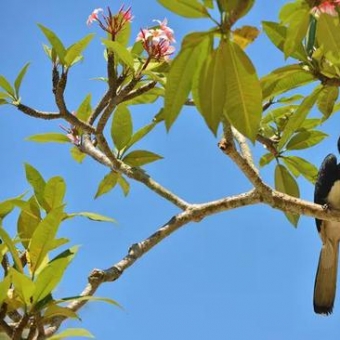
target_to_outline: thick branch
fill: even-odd
[[[32,116],[30,117],[38,118],[46,120],[58,119],[62,118],[62,115],[59,113],[55,112],[49,112],[39,111],[20,103],[17,106],[18,110],[19,110],[27,115]]]

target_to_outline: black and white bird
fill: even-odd
[[[322,246],[315,280],[314,293],[314,311],[319,314],[325,314],[327,315],[332,313],[336,293],[336,289],[338,262],[339,245],[340,237],[340,222],[332,221],[327,221],[316,219],[316,224],[319,235],[322,241]],[[318,173],[314,195],[314,202],[330,209],[340,210],[340,164],[337,163],[337,157],[333,154],[329,154],[323,161]],[[337,144],[339,153],[340,153],[340,137]]]

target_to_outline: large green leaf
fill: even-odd
[[[15,288],[16,293],[19,295],[20,299],[24,302],[26,306],[30,306],[32,302],[31,299],[35,290],[35,284],[32,280],[22,273],[18,271],[13,268],[10,268],[8,273]]]
[[[223,49],[221,45],[217,49],[212,51],[209,57],[204,61],[199,74],[197,92],[197,96],[195,96],[195,103],[199,109],[211,131],[216,135],[219,124],[223,115],[223,110],[226,102],[227,94],[227,76],[223,54]]]
[[[124,46],[127,46],[129,42],[131,33],[131,23],[125,21],[125,22],[121,30],[117,33],[115,38],[117,42]]]
[[[68,137],[64,134],[59,133],[55,133],[51,132],[52,133],[45,133],[33,135],[26,138],[26,140],[41,143],[55,142],[56,143],[70,143],[70,141]]]
[[[340,39],[339,32],[340,26],[338,17],[334,17],[327,14],[321,14],[318,20],[317,25],[316,36],[319,44],[323,49],[324,53],[328,54],[333,57],[331,61],[338,61],[337,64],[340,64],[339,60],[340,54]]]
[[[0,87],[4,89],[12,99],[14,99],[16,98],[15,94],[15,90],[13,89],[11,85],[8,81],[4,76],[0,75]]]
[[[118,179],[119,175],[117,172],[113,171],[112,171],[103,178],[98,187],[97,191],[95,195],[95,198],[97,198],[104,194],[109,192],[110,191],[116,186]]]
[[[73,259],[78,250],[78,247],[73,247],[66,250],[62,253],[55,259],[51,260],[41,271],[38,275],[35,283],[36,289],[33,296],[33,303],[35,304],[42,300],[52,292],[61,280],[65,272],[67,267]]]
[[[158,160],[163,158],[163,157],[159,155],[149,151],[143,150],[135,150],[126,155],[123,159],[123,162],[133,167],[139,167],[144,165]]]
[[[17,99],[19,98],[19,93],[21,84],[24,77],[26,73],[30,63],[26,63],[20,71],[18,75],[15,80],[14,85],[14,87]]]
[[[233,16],[233,20],[237,20],[247,14],[253,6],[255,2],[255,0],[217,0],[220,9],[221,9],[225,12],[226,12]]]
[[[26,178],[32,187],[34,191],[34,193],[40,205],[43,207],[45,206],[43,195],[46,183],[39,171],[31,165],[27,163],[25,163],[25,168]]]
[[[306,118],[308,114],[314,105],[317,99],[318,95],[322,88],[317,87],[313,92],[304,99],[298,108],[292,116],[290,116],[289,120],[283,132],[280,140],[278,144],[278,150],[281,150],[287,142],[295,132],[302,124]]]
[[[205,33],[192,33],[185,37],[182,45],[182,49],[173,61],[167,78],[163,116],[168,130],[170,128],[180,113],[182,107],[188,98],[192,85],[194,75],[200,68],[200,66],[204,59],[208,56],[211,46],[212,41],[210,36]]]
[[[278,164],[275,169],[275,189],[279,191],[287,194],[294,197],[300,197],[300,193],[299,188],[294,178],[284,166],[280,164]],[[299,219],[299,215],[291,213],[285,213],[286,216],[291,223],[296,227]]]
[[[309,148],[319,143],[325,138],[329,135],[320,131],[303,131],[294,135],[289,141],[286,146],[287,150],[299,150]]]
[[[61,206],[50,211],[43,220],[39,223],[34,232],[28,246],[28,257],[30,266],[30,270],[33,275],[37,270],[44,260],[47,254],[51,249],[52,242],[55,238],[57,232],[64,215],[64,208],[65,207]]]
[[[29,241],[33,234],[36,228],[41,221],[40,209],[35,196],[33,196],[27,200],[22,208],[18,218],[17,227],[19,237],[24,247],[27,248]]]
[[[79,319],[78,315],[68,307],[62,307],[57,305],[51,304],[49,304],[44,312],[43,316],[43,320],[52,319],[59,316],[66,317],[66,318]]]
[[[132,118],[129,109],[124,105],[119,105],[116,110],[113,117],[112,121],[111,130],[111,134],[114,144],[118,151],[122,150],[129,142],[131,140],[133,129]]]
[[[65,195],[66,190],[66,186],[65,182],[63,178],[59,176],[57,176],[49,179],[45,186],[43,195],[44,199],[44,201],[46,204],[47,212],[48,212],[52,209],[59,207],[63,204],[63,200]]]
[[[209,17],[207,10],[199,1],[195,0],[158,0],[159,3],[169,10],[181,16],[189,18],[196,18]]]
[[[300,174],[313,184],[315,183],[317,177],[318,171],[318,169],[312,164],[306,160],[300,157],[294,156],[289,156],[287,157],[282,157],[283,160],[291,172],[295,173]]]
[[[92,98],[91,94],[88,94],[79,106],[76,112],[76,114],[77,118],[83,121],[87,121],[88,117],[92,114],[91,99]]]
[[[279,49],[283,52],[287,34],[287,27],[278,23],[274,22],[267,21],[263,21],[262,24],[264,31],[273,44]],[[300,60],[307,61],[307,58],[301,42],[300,43],[295,45],[295,49],[292,52],[290,56],[296,59]]]
[[[111,41],[106,39],[102,39],[103,44],[110,50],[111,50],[118,56],[121,61],[133,70],[134,68],[134,61],[133,57],[128,49],[117,41]]]
[[[319,109],[322,113],[324,117],[323,119],[326,120],[332,114],[336,100],[338,99],[339,94],[339,90],[338,86],[324,86],[321,91],[318,97],[317,101],[317,105]]]
[[[52,47],[55,51],[58,57],[61,64],[64,65],[65,65],[65,56],[66,52],[65,48],[63,44],[56,34],[54,32],[40,24],[38,24],[39,27],[43,33],[50,43]]]
[[[85,217],[91,220],[101,222],[111,222],[116,223],[116,221],[112,218],[102,215],[96,213],[88,212],[81,212],[77,213],[68,214],[67,217],[68,218],[72,218],[78,216]]]
[[[7,297],[7,294],[9,289],[11,285],[11,281],[9,276],[7,274],[0,282],[0,305],[2,305],[4,301]]]
[[[83,51],[87,46],[92,39],[93,39],[94,35],[95,34],[91,33],[86,36],[72,45],[66,50],[64,59],[65,61],[65,65],[68,67],[72,66],[72,65],[78,57],[80,57]]]
[[[312,72],[303,68],[302,66],[298,65],[289,65],[275,70],[261,79],[261,83],[263,98],[264,101],[285,92],[289,91],[297,87],[310,83],[316,79]]]
[[[128,181],[123,177],[125,176],[120,175],[118,178],[118,183],[120,186],[124,194],[124,196],[127,196],[129,193],[130,189],[130,185]]]
[[[254,67],[250,60],[242,49],[236,44],[232,42],[222,42],[221,45],[223,55],[223,59],[227,76],[227,86],[226,99],[224,111],[225,115],[231,124],[240,132],[254,142],[257,134],[262,113],[262,93],[260,84]]]
[[[5,243],[12,256],[15,266],[18,271],[23,272],[23,268],[18,251],[14,243],[9,235],[4,228],[0,224],[0,239],[1,239],[3,243]]]
[[[94,337],[90,332],[85,329],[79,328],[69,328],[65,330],[60,332],[61,333],[56,334],[49,338],[49,340],[56,340],[67,339],[71,337],[79,337],[94,338]]]

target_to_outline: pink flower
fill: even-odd
[[[100,12],[103,12],[103,9],[101,8],[96,8],[89,16],[86,22],[88,26],[89,25],[91,24],[95,21],[99,21],[99,20],[98,16]]]
[[[340,6],[340,0],[324,0],[320,5],[313,7],[311,11],[314,14],[318,16],[322,13],[324,13],[328,14],[332,16],[338,16],[337,7]]]
[[[159,28],[147,29],[142,29],[137,36],[136,41],[141,41],[146,52],[148,53],[149,57],[155,59],[159,61],[162,59],[168,61],[170,56],[175,50],[171,43],[175,42],[174,35],[174,31],[167,26],[167,20],[165,19],[162,21],[156,20],[159,24]]]

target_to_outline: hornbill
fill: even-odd
[[[336,291],[339,246],[340,236],[340,222],[315,219],[318,232],[322,242],[322,246],[315,280],[313,305],[314,303],[314,311],[319,314],[332,314]],[[340,162],[338,165],[336,156],[329,153],[323,161],[318,173],[314,194],[314,202],[327,208],[340,210]],[[340,153],[340,137],[337,144],[339,153]]]

